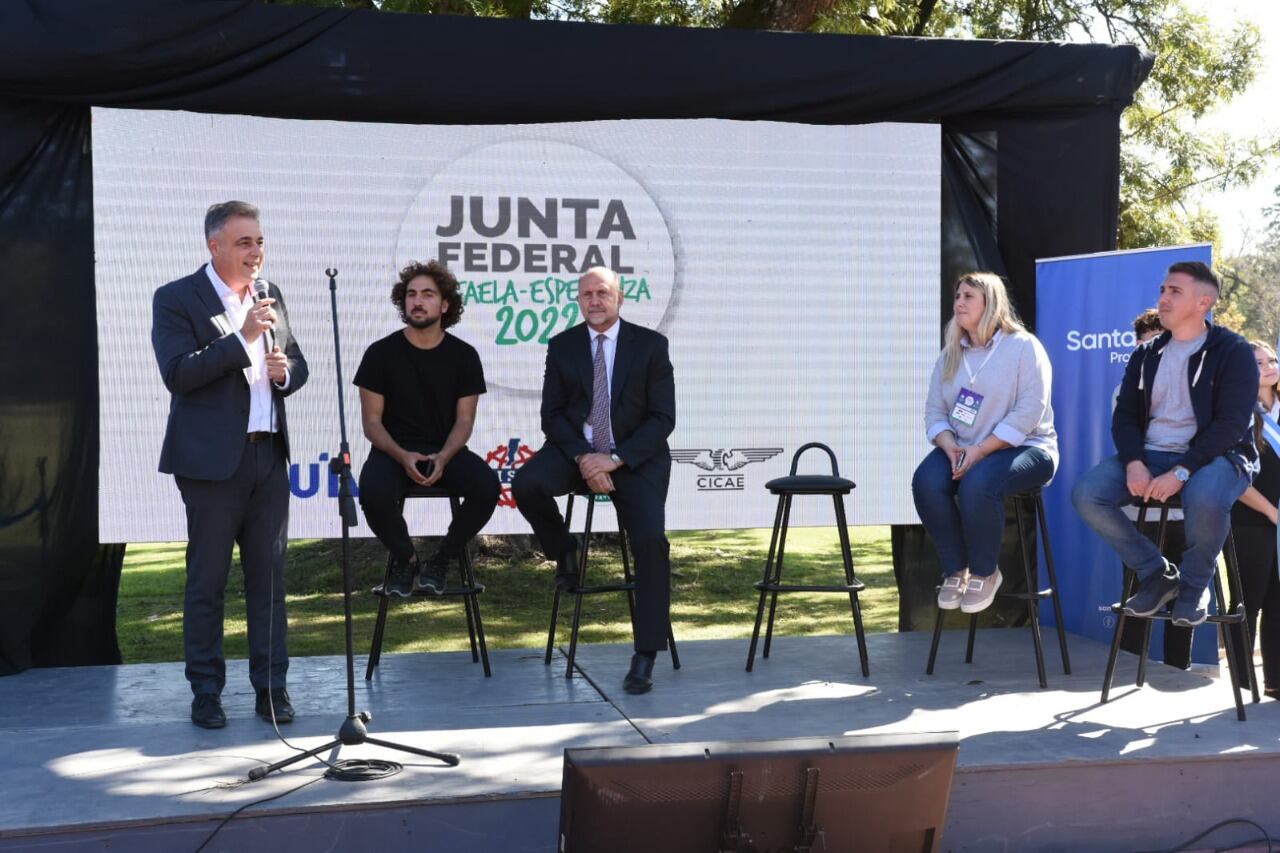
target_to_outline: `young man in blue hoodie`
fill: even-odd
[[[1230,509],[1257,474],[1259,462],[1250,429],[1259,376],[1251,347],[1241,336],[1206,320],[1219,294],[1219,280],[1206,264],[1181,261],[1170,266],[1157,305],[1165,333],[1137,348],[1129,360],[1113,416],[1112,435],[1119,454],[1102,461],[1075,484],[1073,502],[1082,519],[1116,550],[1124,563],[1138,573],[1139,587],[1123,606],[1128,615],[1150,617],[1173,601],[1172,623],[1186,628],[1202,624],[1207,618],[1209,587],[1230,523]],[[1150,500],[1165,501],[1180,493],[1184,511],[1186,547],[1180,567],[1166,561],[1155,544],[1139,532],[1121,510],[1126,504]]]

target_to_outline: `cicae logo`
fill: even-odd
[[[768,448],[714,449],[673,449],[670,456],[675,462],[692,465],[703,472],[696,475],[695,484],[699,491],[739,491],[745,489],[745,474],[738,472],[749,464],[766,461],[782,453],[783,447]]]

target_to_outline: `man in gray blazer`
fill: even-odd
[[[287,426],[283,399],[301,388],[308,378],[308,366],[290,330],[282,295],[275,285],[257,281],[265,255],[257,207],[244,202],[230,201],[209,207],[204,228],[211,261],[194,273],[158,288],[153,299],[152,345],[163,381],[173,396],[158,470],[174,475],[187,511],[188,541],[183,630],[187,677],[193,692],[191,720],[203,728],[219,728],[227,724],[219,697],[226,681],[223,648],[224,597],[234,544],[239,544],[245,584],[251,682],[256,691],[256,713],[271,721],[290,722],[294,715],[286,688],[287,656],[283,574],[289,498]],[[255,298],[255,282],[266,286],[267,298]]]

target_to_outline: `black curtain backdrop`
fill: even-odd
[[[1034,258],[1114,249],[1118,199],[1119,116],[1150,69],[1152,59],[1134,47],[860,37],[511,21],[265,6],[244,0],[27,0],[0,4],[0,448],[0,674],[37,666],[119,662],[114,621],[123,546],[97,542],[98,401],[89,108],[93,105],[319,119],[438,124],[547,122],[647,118],[712,118],[846,124],[889,121],[938,123],[943,128],[944,253],[942,286],[964,268],[983,267],[1006,273],[1023,316],[1034,319]],[[920,318],[932,328],[944,318]]]

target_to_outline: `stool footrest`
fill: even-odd
[[[1206,620],[1206,624],[1238,624],[1246,621],[1246,616],[1243,605],[1237,605],[1237,609],[1225,614],[1210,614]],[[1147,619],[1170,622],[1173,618],[1171,612],[1166,611],[1144,617],[1125,614],[1127,619]],[[1113,603],[1110,607],[1112,614],[1119,615],[1124,611],[1120,603]]]
[[[1039,600],[1052,597],[1053,593],[1052,587],[1034,592],[998,592],[996,597],[1019,600]]]
[[[759,591],[782,592],[823,592],[840,593],[861,592],[865,590],[865,585],[861,582],[855,580],[852,584],[830,585],[808,584],[785,584],[770,582],[756,582],[753,586]]]
[[[478,583],[471,587],[448,587],[443,592],[435,593],[424,590],[413,589],[413,597],[424,597],[433,598],[453,596],[464,596],[483,593],[485,589],[484,584]],[[395,598],[400,596],[391,596],[386,593],[381,585],[372,588],[371,593],[376,597]]]

